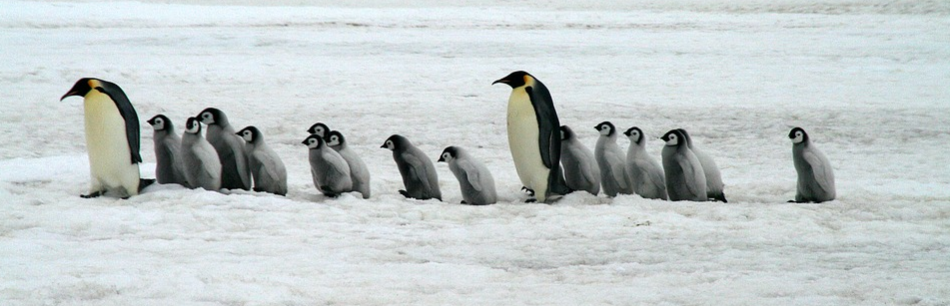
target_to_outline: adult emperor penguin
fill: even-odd
[[[259,129],[253,126],[249,126],[236,133],[242,137],[246,143],[245,148],[245,153],[248,158],[248,163],[253,179],[253,191],[273,193],[279,195],[286,195],[287,191],[287,174],[286,169],[282,161],[275,151],[270,148],[266,143],[262,134]]]
[[[707,185],[707,197],[718,201],[727,202],[727,200],[724,195],[724,185],[722,181],[721,174],[716,163],[711,157],[694,145],[691,137],[685,129],[678,129],[684,136],[689,147],[698,158],[703,168],[705,174]]]
[[[81,78],[61,99],[72,96],[84,96],[84,110],[85,134],[90,168],[91,182],[89,193],[80,196],[84,198],[98,197],[109,191],[124,198],[136,195],[155,180],[141,180],[138,164],[142,162],[140,154],[140,128],[137,113],[123,90],[117,84],[94,78]]]
[[[668,199],[666,188],[666,182],[663,170],[658,162],[646,152],[646,137],[641,129],[637,127],[631,127],[623,133],[630,141],[626,158],[626,168],[630,185],[634,193],[648,199],[660,199],[664,200]]]
[[[244,142],[241,137],[237,135],[234,129],[230,124],[226,115],[218,109],[214,108],[206,108],[197,116],[202,122],[208,126],[206,137],[208,141],[215,149],[219,157],[222,166],[221,183],[221,187],[227,189],[239,189],[250,190],[252,177],[249,170],[247,157],[244,152]]]
[[[329,129],[327,125],[321,122],[317,122],[307,129],[307,132],[312,135],[316,135],[322,138],[326,138],[328,134],[331,130]]]
[[[459,147],[451,146],[444,149],[438,161],[448,163],[450,170],[458,180],[463,198],[462,204],[479,205],[495,204],[497,200],[497,196],[494,179],[487,167],[482,163],[474,158],[465,150]]]
[[[564,171],[565,182],[568,187],[574,190],[583,190],[595,195],[599,193],[601,186],[600,169],[591,150],[578,140],[575,133],[570,127],[564,125],[560,127],[561,145],[561,161]]]
[[[183,162],[180,155],[181,138],[176,132],[173,124],[169,118],[162,114],[155,116],[147,121],[153,127],[154,133],[153,138],[156,157],[156,178],[159,183],[164,184],[179,184],[187,188],[190,187],[185,176]]]
[[[690,150],[684,136],[680,130],[675,129],[666,133],[662,138],[666,143],[662,151],[662,161],[664,169],[669,200],[674,201],[688,200],[691,201],[707,201],[706,184],[702,166],[695,154]]]
[[[202,188],[209,190],[218,191],[221,187],[221,173],[222,169],[220,161],[214,148],[201,134],[201,123],[197,118],[191,117],[186,120],[186,127],[182,137],[181,154],[188,184],[193,188]]]
[[[599,131],[600,135],[595,147],[595,157],[601,170],[601,184],[606,195],[610,197],[614,197],[619,194],[629,194],[633,193],[628,183],[625,163],[626,157],[618,145],[617,140],[619,134],[613,124],[607,120],[594,127]]]
[[[834,200],[836,196],[835,183],[832,166],[827,158],[811,141],[807,133],[801,127],[795,127],[790,132],[788,136],[793,142],[793,157],[794,165],[798,175],[796,197],[794,202],[803,203],[807,203],[811,202],[818,203]]]
[[[509,99],[507,115],[507,125],[509,145],[518,175],[523,185],[534,193],[538,201],[549,203],[572,191],[565,183],[560,167],[561,142],[559,132],[560,123],[550,93],[543,83],[525,71],[516,71],[492,83],[503,83],[513,87]]]
[[[346,162],[340,154],[327,146],[322,137],[315,135],[310,135],[302,142],[309,147],[309,160],[311,167],[311,172],[314,184],[320,192],[329,197],[335,197],[342,193],[352,191],[352,181],[349,168]]]
[[[441,201],[441,194],[439,186],[437,173],[431,160],[421,150],[416,147],[406,138],[397,134],[389,137],[381,147],[392,151],[394,159],[401,175],[406,190],[399,190],[399,193],[408,198],[413,198],[423,200],[434,198]]]
[[[351,179],[353,183],[353,190],[359,192],[366,199],[370,198],[371,194],[370,181],[370,174],[368,168],[363,161],[354,150],[350,149],[343,134],[338,131],[330,131],[326,137],[326,141],[327,145],[336,150],[347,163],[350,170]]]

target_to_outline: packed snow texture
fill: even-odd
[[[371,1],[337,4],[333,1],[256,1],[36,2],[0,0],[0,77],[4,89],[0,121],[0,305],[582,305],[950,305],[950,59],[950,4],[945,1],[744,0],[740,1],[505,1]],[[650,136],[648,151],[659,159],[661,133],[682,126],[721,167],[728,204],[653,201],[627,195],[612,199],[575,192],[554,205],[526,204],[508,149],[504,116],[510,88],[490,83],[514,70],[528,70],[551,89],[560,117],[591,149],[597,138],[593,125],[611,119],[621,130],[636,124]],[[224,109],[236,129],[255,124],[287,165],[290,187],[288,197],[242,191],[222,193],[162,185],[125,201],[112,197],[81,199],[89,184],[81,98],[60,98],[80,77],[97,77],[120,84],[136,107],[142,124],[142,176],[154,176],[152,129],[144,121],[159,112],[169,116],[180,132],[186,118],[209,106]],[[402,182],[389,152],[378,147],[393,133],[405,135],[435,160],[446,145],[462,146],[488,166],[496,180],[501,203],[483,207],[463,206],[457,183],[445,164],[436,164],[445,202],[406,200],[398,194]],[[307,127],[319,120],[343,132],[371,170],[373,197],[367,200],[348,194],[336,199],[325,198],[312,186],[304,140]],[[834,164],[839,199],[820,205],[786,204],[796,191],[788,130],[801,125]]]

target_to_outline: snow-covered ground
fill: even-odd
[[[0,140],[0,305],[498,305],[605,304],[638,305],[949,305],[950,297],[950,3],[943,1],[746,0],[717,2],[697,0],[608,2],[604,1],[371,1],[335,3],[339,1],[220,1],[72,2],[32,2],[0,0]],[[550,88],[561,117],[591,148],[597,138],[593,126],[606,119],[624,128],[637,125],[654,138],[672,128],[685,127],[720,165],[730,203],[673,203],[623,196],[613,199],[574,193],[554,205],[526,204],[508,151],[504,120],[509,87],[491,82],[521,68],[532,73]],[[255,124],[288,166],[290,189],[287,198],[250,192],[218,193],[160,185],[126,201],[108,197],[87,200],[88,173],[80,98],[58,100],[78,78],[89,76],[116,82],[127,92],[142,120],[143,175],[154,176],[152,129],[143,121],[160,112],[170,116],[180,128],[186,118],[211,105],[223,109],[237,128]],[[402,185],[390,153],[378,147],[392,133],[404,134],[434,158],[449,144],[466,147],[493,171],[502,203],[484,207],[462,206],[457,183],[445,164],[437,164],[445,202],[405,200],[395,192]],[[304,130],[318,120],[344,132],[372,171],[374,197],[326,199],[311,186]],[[794,126],[804,126],[835,166],[839,200],[821,205],[786,204],[794,195],[795,175],[787,132]],[[652,139],[648,150],[658,158],[661,142]]]

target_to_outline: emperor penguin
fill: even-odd
[[[724,185],[722,181],[721,174],[716,163],[711,157],[694,145],[691,137],[685,129],[678,129],[684,136],[689,147],[697,157],[702,165],[705,174],[707,185],[707,197],[714,200],[726,203],[728,202],[724,195]]]
[[[662,151],[662,161],[664,169],[669,200],[674,201],[680,201],[684,200],[693,201],[707,201],[706,185],[705,176],[702,166],[695,154],[689,148],[684,136],[680,130],[675,129],[666,133],[662,138],[666,143]]]
[[[354,150],[351,149],[342,133],[338,131],[330,131],[326,137],[326,144],[339,153],[347,163],[350,170],[351,179],[353,183],[353,190],[358,192],[366,199],[370,198],[371,194],[370,181],[370,173],[367,166]]]
[[[501,83],[509,85],[512,89],[508,104],[507,117],[507,126],[509,145],[517,173],[523,185],[535,194],[537,201],[550,203],[571,192],[570,188],[566,185],[560,168],[561,143],[559,133],[560,124],[551,95],[543,83],[525,71],[516,71],[492,83]]]
[[[808,134],[800,127],[795,127],[790,132],[788,136],[793,141],[793,160],[796,171],[798,175],[797,184],[797,192],[794,202],[803,203],[819,203],[834,200],[836,196],[835,181],[832,167],[826,156],[811,142]]]
[[[651,156],[646,151],[646,142],[647,138],[639,127],[631,127],[623,133],[630,141],[626,158],[626,169],[629,182],[633,192],[647,199],[658,199],[667,200],[666,180],[663,170],[657,160]]]
[[[184,173],[184,166],[180,155],[181,149],[181,137],[176,133],[172,121],[166,116],[161,113],[146,121],[153,127],[154,133],[153,137],[156,160],[156,168],[155,172],[158,183],[165,184],[179,184],[187,188],[190,188]]]
[[[208,126],[206,137],[208,141],[215,149],[220,159],[222,167],[221,180],[221,187],[225,189],[237,189],[250,190],[252,182],[252,178],[249,170],[247,157],[244,152],[244,141],[236,133],[234,129],[230,124],[226,115],[218,109],[214,108],[206,108],[197,116],[202,122]]]
[[[186,178],[190,187],[216,191],[221,188],[221,175],[222,167],[220,161],[214,148],[201,134],[201,123],[197,118],[191,117],[186,120],[186,127],[182,137],[181,152]]]
[[[317,122],[307,129],[307,132],[312,135],[316,135],[322,138],[326,138],[328,134],[331,130],[329,129],[327,125],[321,122]]]
[[[309,149],[309,160],[311,167],[312,178],[315,186],[320,192],[329,197],[335,197],[345,192],[352,191],[352,182],[349,167],[343,157],[336,151],[326,145],[323,138],[316,135],[309,135],[303,142]]]
[[[249,126],[237,132],[237,135],[243,138],[246,143],[245,148],[245,154],[248,158],[248,163],[253,179],[253,191],[273,193],[279,195],[286,195],[288,187],[287,182],[287,173],[283,162],[276,152],[267,145],[261,131],[254,126]]]
[[[625,163],[626,157],[618,145],[617,140],[619,134],[613,124],[607,120],[594,127],[599,131],[600,135],[595,147],[595,157],[601,170],[601,184],[606,195],[613,198],[619,194],[629,194],[633,193],[628,183]]]
[[[104,80],[93,78],[82,78],[62,97],[61,101],[70,96],[84,96],[84,115],[86,144],[88,151],[91,180],[89,193],[80,196],[84,198],[94,198],[109,192],[124,198],[139,194],[144,188],[153,183],[154,179],[141,179],[139,165],[142,161],[140,154],[140,129],[138,116],[133,106],[124,92],[118,85]]]
[[[398,192],[405,197],[423,200],[434,198],[441,201],[441,194],[439,186],[437,173],[432,162],[426,154],[416,147],[406,138],[400,135],[396,134],[389,137],[381,147],[387,149],[391,150],[406,189]]]
[[[447,162],[450,170],[458,180],[463,198],[462,204],[479,205],[485,205],[497,203],[497,196],[494,179],[487,167],[482,163],[473,157],[465,150],[460,147],[454,146],[449,146],[443,150],[438,162]]]
[[[574,190],[583,190],[595,195],[599,193],[601,186],[601,173],[598,165],[591,150],[578,140],[573,130],[566,125],[560,126],[561,148],[561,163],[563,167],[565,182],[568,187]]]

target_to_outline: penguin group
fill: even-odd
[[[526,202],[551,203],[574,191],[581,191],[596,195],[602,192],[609,197],[628,194],[650,199],[677,201],[727,201],[720,171],[713,159],[698,148],[685,129],[672,129],[659,138],[664,141],[660,163],[646,152],[647,136],[640,127],[631,127],[622,132],[630,142],[625,154],[616,142],[621,132],[608,120],[593,127],[599,134],[593,153],[579,141],[574,130],[560,123],[550,92],[541,81],[525,71],[516,71],[492,83],[511,86],[507,115],[508,141],[516,171],[525,191],[532,195]],[[89,153],[91,179],[89,192],[84,198],[98,197],[108,193],[124,198],[136,195],[153,182],[210,190],[250,190],[281,195],[287,195],[287,171],[280,157],[267,144],[261,130],[253,125],[236,130],[221,109],[208,108],[186,119],[182,135],[177,134],[171,119],[162,113],[146,121],[153,127],[157,179],[141,179],[138,165],[141,161],[138,114],[119,85],[99,79],[82,77],[60,100],[73,96],[83,96],[86,142]],[[353,192],[365,199],[371,198],[370,170],[348,143],[343,133],[319,122],[310,126],[302,143],[307,148],[314,188],[327,197]],[[834,200],[836,195],[833,170],[827,158],[813,143],[803,128],[795,127],[788,133],[793,145],[793,161],[798,177],[795,199],[789,202],[818,203]],[[436,168],[431,159],[404,136],[395,133],[384,141],[381,148],[390,150],[405,187],[397,192],[407,198],[442,200]],[[461,146],[447,146],[439,156],[438,162],[445,162],[459,182],[463,204],[476,205],[495,204],[498,200],[494,178],[486,166]]]

